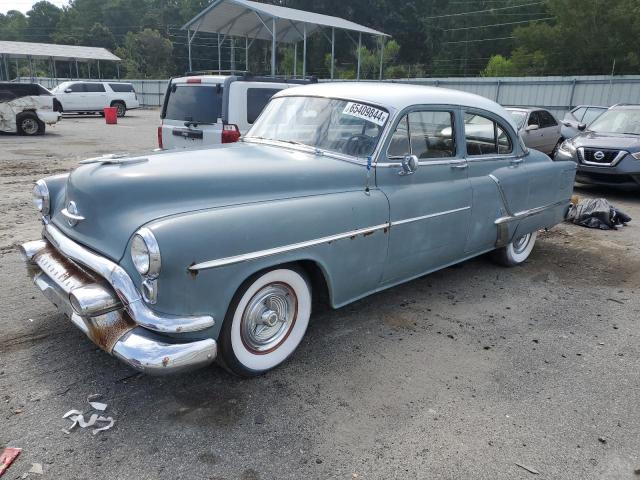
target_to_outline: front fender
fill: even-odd
[[[314,261],[324,273],[332,306],[337,307],[375,290],[380,280],[387,252],[387,224],[389,216],[388,201],[381,191],[374,189],[367,193],[363,190],[310,196],[216,208],[180,215],[175,215],[147,224],[158,240],[162,256],[162,268],[158,281],[158,303],[153,307],[160,312],[170,314],[207,314],[215,316],[216,324],[211,334],[217,336],[228,306],[239,286],[251,275],[266,268],[302,260]],[[216,267],[191,270],[192,265],[263,251],[278,248],[276,253],[249,260]],[[380,225],[376,230],[302,248],[289,248],[297,244],[366,228]],[[122,263],[130,263],[129,255],[125,255]]]

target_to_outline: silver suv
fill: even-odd
[[[205,72],[194,72],[182,77],[170,79],[161,113],[162,124],[158,127],[158,146],[163,149],[180,148],[188,148],[235,142],[251,127],[273,95],[282,90],[293,86],[316,82],[316,79],[290,79],[275,77],[261,77],[248,74],[236,74],[222,75]]]

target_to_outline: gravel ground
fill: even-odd
[[[41,137],[31,139],[0,135],[0,446],[23,447],[23,453],[4,477],[18,479],[36,463],[43,464],[44,478],[85,479],[340,479],[634,479],[640,466],[640,349],[638,345],[640,273],[640,192],[579,189],[578,194],[607,197],[637,220],[620,231],[604,232],[563,225],[541,235],[530,260],[520,267],[506,270],[481,257],[368,298],[337,311],[315,313],[304,343],[288,363],[264,377],[242,381],[215,367],[180,376],[156,378],[138,374],[99,350],[47,302],[31,283],[15,250],[15,244],[38,237],[39,228],[30,200],[31,183],[42,176],[68,170],[81,158],[114,151],[140,152],[155,147],[158,112],[140,110],[108,127],[100,117],[68,117]],[[70,423],[60,417],[71,408],[85,409],[87,395],[101,393],[117,423],[113,429],[93,436],[88,429],[62,433]],[[515,464],[538,470],[537,477]]]

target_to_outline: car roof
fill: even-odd
[[[508,111],[515,111],[530,112],[542,110],[550,113],[551,112],[547,109],[542,107],[534,107],[530,106],[532,107],[506,107],[504,108]]]
[[[321,83],[289,88],[278,93],[274,97],[295,96],[316,96],[358,101],[380,106],[397,111],[416,105],[450,105],[472,107],[482,109],[496,114],[512,124],[513,129],[517,130],[512,120],[504,108],[495,102],[484,97],[466,92],[457,90],[412,84],[383,82],[323,82]]]

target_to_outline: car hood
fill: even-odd
[[[69,175],[64,194],[59,196],[52,219],[53,223],[72,239],[116,261],[121,259],[131,236],[142,225],[163,217],[211,208],[360,189],[365,187],[365,168],[360,165],[332,158],[275,146],[245,143],[239,143],[197,150],[182,150],[150,155],[141,162],[97,163],[82,165]],[[60,212],[72,201],[76,204],[77,214],[85,218],[72,227]],[[183,232],[190,236],[198,232]]]
[[[580,134],[573,139],[573,143],[576,147],[599,148],[606,149],[627,150],[633,152],[640,151],[640,136],[628,134],[600,133],[589,131]]]

